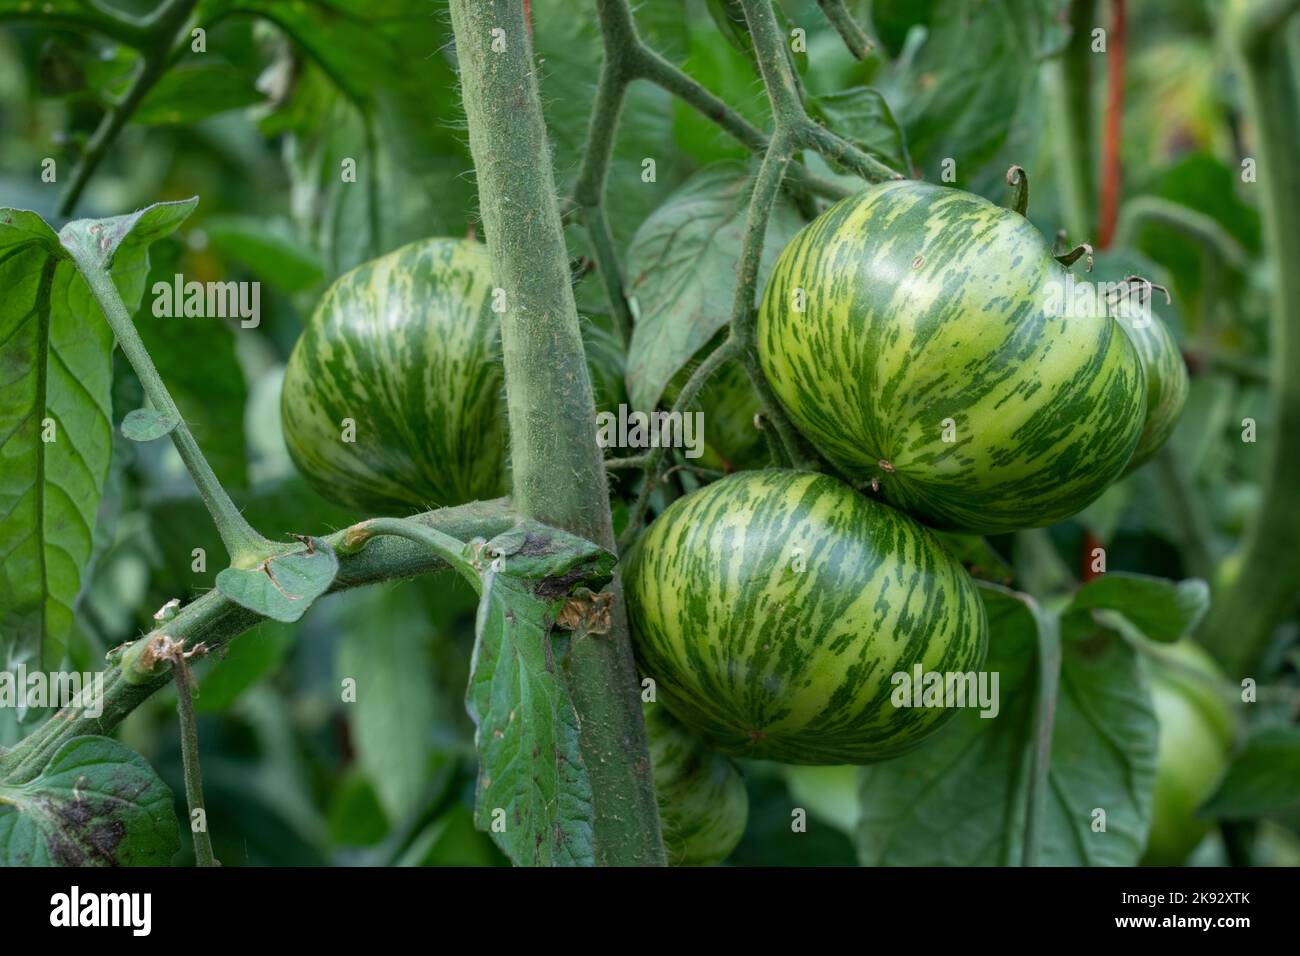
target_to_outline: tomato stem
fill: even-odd
[[[817,0],[818,4],[829,23],[840,35],[850,53],[858,60],[864,60],[874,48],[874,44],[864,29],[854,18],[845,6],[842,0]]]
[[[1300,129],[1294,120],[1300,113],[1300,71],[1287,38],[1286,21],[1300,10],[1300,0],[1243,0],[1229,7],[1224,25],[1240,66],[1247,114],[1255,134],[1258,201],[1271,276],[1271,425],[1260,445],[1243,445],[1245,455],[1258,448],[1264,453],[1261,471],[1261,499],[1243,539],[1241,569],[1232,585],[1218,590],[1201,634],[1232,678],[1252,674],[1270,647],[1276,627],[1295,606],[1296,582],[1300,577],[1300,512],[1293,499],[1300,482],[1300,376],[1300,329],[1296,323],[1295,306],[1300,297],[1300,196],[1300,169],[1294,159],[1300,151]]]
[[[573,292],[535,64],[521,5],[513,0],[452,0],[451,11],[471,151],[477,175],[479,202],[497,284],[505,290],[507,306],[501,325],[515,505],[522,515],[578,535],[612,551],[614,543],[606,473],[593,422],[594,400]],[[593,839],[596,862],[611,865],[664,865],[665,859],[626,615],[616,578],[610,632],[600,640],[573,642],[567,660],[569,686],[579,719],[579,744],[593,793]]]
[[[95,298],[120,347],[130,363],[154,409],[174,419],[177,423],[170,436],[216,525],[233,566],[250,567],[281,548],[262,536],[247,522],[222,485],[203,454],[147,351],[106,266],[97,261],[91,251],[78,243],[66,246]]]

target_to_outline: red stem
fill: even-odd
[[[1124,82],[1126,59],[1126,21],[1125,0],[1111,0],[1112,21],[1109,33],[1107,62],[1108,72],[1107,100],[1103,136],[1100,178],[1101,182],[1099,220],[1098,248],[1105,249],[1111,245],[1116,228],[1121,186],[1120,139],[1122,131]]]

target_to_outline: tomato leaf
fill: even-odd
[[[627,255],[628,297],[635,300],[638,316],[627,360],[627,383],[633,407],[643,410],[653,409],[674,377],[731,319],[735,290],[735,273],[750,197],[749,178],[743,167],[724,163],[694,175],[640,226]],[[763,288],[778,255],[802,224],[796,210],[784,201],[773,209],[759,270],[758,287]]]
[[[0,866],[49,866],[168,865],[180,848],[180,835],[171,792],[145,760],[122,744],[104,737],[87,736],[70,739],[58,749],[38,777],[20,784],[0,783]]]
[[[1161,578],[1122,572],[1109,572],[1081,586],[1063,616],[1066,637],[1094,632],[1098,623],[1106,623],[1107,615],[1095,615],[1089,612],[1106,611],[1118,613],[1148,639],[1169,644],[1192,632],[1209,608],[1209,589],[1204,581],[1193,579],[1175,582]]]
[[[1236,757],[1216,791],[1198,811],[1199,816],[1217,819],[1247,819],[1262,816],[1285,816],[1294,823],[1296,811],[1300,811],[1300,793],[1296,783],[1300,778],[1300,727],[1280,725],[1260,727],[1252,733],[1244,748]]]
[[[16,370],[0,382],[0,457],[5,463],[0,492],[0,662],[58,660],[73,628],[73,609],[81,587],[81,576],[92,551],[95,518],[109,469],[112,445],[111,398],[113,336],[86,284],[68,256],[66,246],[85,245],[108,267],[127,308],[134,309],[142,296],[150,243],[176,228],[194,206],[191,201],[159,204],[126,216],[69,222],[58,235],[34,212],[0,208],[0,367]]]
[[[479,765],[475,821],[514,863],[524,865],[589,865],[593,862],[591,786],[579,747],[577,714],[562,670],[569,638],[552,626],[568,595],[581,585],[597,591],[611,578],[614,556],[574,536],[526,522],[480,549],[481,596],[476,623],[476,639],[466,706],[475,723]]]
[[[976,708],[965,709],[926,746],[892,761],[863,768],[860,780],[861,815],[857,835],[859,858],[864,865],[1016,865],[1021,859],[1031,770],[1040,618],[1025,598],[982,582],[980,588],[990,622],[990,649],[985,671],[999,675],[997,716],[984,719]],[[1157,723],[1133,651],[1119,637],[1104,631],[1092,638],[1064,643],[1044,801],[1040,865],[1136,865],[1145,840],[1150,817],[1155,768]],[[1101,830],[1097,810],[1105,812],[1105,829]]]
[[[328,590],[338,572],[338,558],[332,548],[321,538],[312,538],[303,550],[277,555],[268,559],[256,568],[226,568],[217,575],[216,586],[221,593],[242,606],[277,621],[291,623],[300,619],[314,601]]]
[[[911,172],[911,161],[907,149],[905,136],[883,95],[876,90],[865,87],[854,87],[814,97],[809,104],[810,114],[821,119],[828,128],[855,143],[871,155],[906,175]]]

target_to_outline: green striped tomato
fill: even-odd
[[[1187,371],[1181,352],[1164,322],[1154,314],[1145,319],[1122,317],[1121,322],[1137,352],[1143,368],[1146,384],[1146,415],[1143,429],[1137,447],[1126,468],[1126,473],[1134,470],[1152,458],[1173,432],[1187,398],[1189,387]]]
[[[949,708],[895,707],[893,675],[921,665],[925,672],[969,672],[982,666],[987,642],[987,621],[972,579],[932,533],[901,512],[862,496],[830,476],[774,469],[735,473],[673,503],[649,527],[629,554],[625,582],[635,649],[644,671],[655,680],[659,702],[721,753],[801,764],[866,763],[908,751],[938,729],[955,712]]]
[[[504,492],[505,431],[502,370],[499,360],[499,320],[491,308],[491,265],[485,246],[468,240],[430,239],[408,245],[346,273],[329,287],[292,352],[285,375],[281,406],[286,443],[297,466],[326,498],[347,505],[388,510],[454,505]],[[344,420],[355,422],[355,441],[344,441]]]
[[[758,354],[771,385],[798,428],[858,486],[877,481],[885,498],[929,524],[953,531],[988,533],[1050,524],[1083,509],[1122,473],[1142,433],[1146,389],[1137,354],[1117,321],[1104,313],[1064,316],[1049,307],[1052,283],[1065,284],[1066,273],[1042,237],[1024,217],[966,192],[915,181],[896,181],[877,186],[833,206],[801,231],[782,252],[767,287],[758,318]]]
[[[1172,866],[1181,865],[1210,829],[1210,823],[1195,817],[1196,808],[1210,796],[1227,767],[1234,731],[1232,713],[1214,685],[1225,682],[1221,673],[1203,649],[1186,640],[1163,648],[1171,660],[1170,666],[1153,663],[1150,673],[1153,702],[1159,726],[1156,781],[1154,787],[1151,825],[1142,861],[1146,865]]]
[[[743,836],[748,816],[748,796],[741,774],[730,759],[709,749],[702,740],[684,727],[660,704],[646,703],[643,709],[665,846],[671,865],[704,866],[717,864],[728,857]]]

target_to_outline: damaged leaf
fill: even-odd
[[[589,605],[605,598],[589,589],[602,587],[611,577],[615,557],[589,542],[532,522],[524,522],[483,546],[474,561],[480,575],[480,601],[476,622],[476,640],[466,704],[474,721],[479,762],[475,821],[517,865],[592,865],[592,792],[578,743],[578,717],[561,667],[570,639],[553,624],[565,613],[571,595],[586,594]]]
[[[85,736],[71,739],[59,748],[39,776],[19,785],[0,784],[0,866],[113,866],[168,865],[180,848],[179,826],[173,807],[172,792],[144,759],[122,744],[108,738]]]

